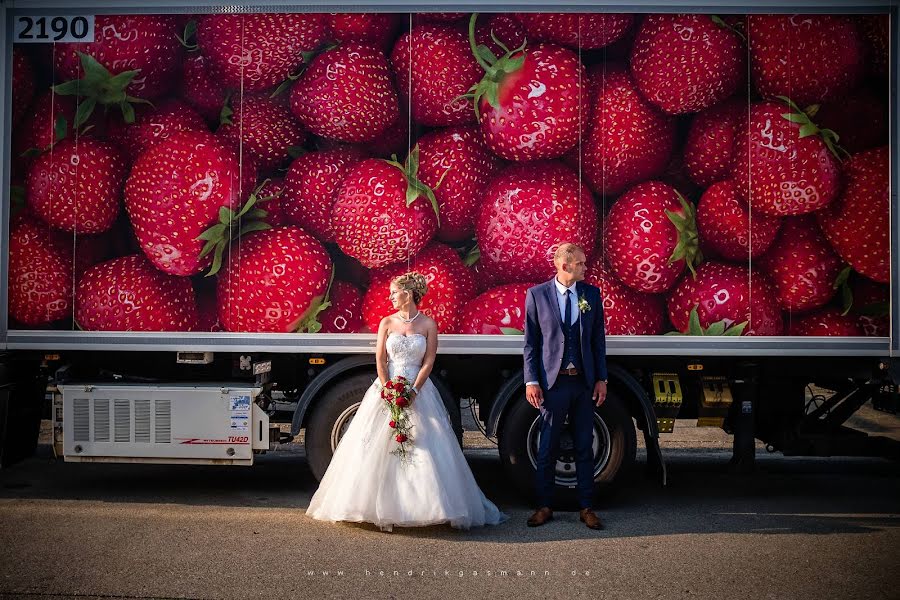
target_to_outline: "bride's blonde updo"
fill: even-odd
[[[425,278],[422,274],[415,272],[408,272],[393,279],[391,283],[399,289],[408,291],[412,294],[414,303],[418,305],[427,292],[427,283]]]

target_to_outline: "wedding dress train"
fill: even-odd
[[[507,518],[480,490],[460,448],[439,393],[431,381],[425,381],[409,411],[412,443],[404,460],[392,452],[399,446],[388,425],[390,415],[380,395],[381,386],[377,379],[364,395],[360,406],[338,446],[318,489],[311,500],[306,514],[318,520],[335,521],[370,522],[389,532],[395,526],[421,526],[444,523],[460,528],[502,523]],[[418,373],[426,350],[426,338],[420,334],[403,335],[392,331],[386,341],[389,377],[401,375],[413,381]]]

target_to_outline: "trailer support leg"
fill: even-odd
[[[757,402],[758,388],[758,366],[754,363],[742,363],[738,366],[733,388],[735,395],[735,401],[732,407],[733,443],[733,454],[728,466],[739,473],[752,473],[755,469],[755,407]]]

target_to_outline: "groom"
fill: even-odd
[[[582,249],[573,243],[562,243],[553,255],[557,273],[553,280],[532,287],[527,291],[524,357],[524,370],[527,402],[540,410],[541,424],[537,462],[536,491],[539,509],[527,520],[528,527],[541,526],[553,518],[551,500],[555,484],[555,467],[559,451],[560,434],[568,414],[576,452],[576,477],[581,519],[590,529],[602,529],[602,523],[591,508],[593,485],[593,456],[592,445],[594,405],[599,406],[606,400],[607,390],[604,320],[599,288],[583,282],[586,258]]]

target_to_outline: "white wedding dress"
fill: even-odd
[[[437,390],[431,381],[426,381],[409,410],[412,443],[404,460],[392,452],[399,446],[389,426],[390,415],[380,395],[381,384],[377,379],[364,395],[360,406],[338,446],[317,491],[312,498],[306,514],[318,520],[333,521],[370,522],[389,532],[395,526],[421,526],[444,523],[460,528],[502,523],[507,518],[480,490],[460,448],[447,412]],[[402,375],[414,382],[426,351],[426,338],[420,334],[403,335],[392,331],[386,341],[389,377]]]

